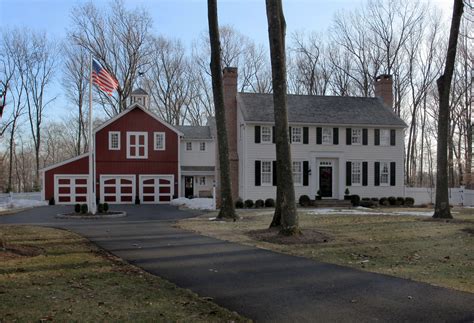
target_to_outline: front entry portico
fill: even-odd
[[[311,168],[314,170],[311,183],[312,188],[315,196],[319,190],[322,198],[323,199],[343,199],[344,184],[341,180],[343,172],[341,168],[344,163],[341,161],[342,157],[337,153],[327,153],[323,154],[319,153],[313,155],[313,158]]]

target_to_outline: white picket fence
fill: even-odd
[[[411,197],[415,199],[415,204],[418,205],[420,204],[435,203],[436,188],[431,188],[405,187],[405,197]],[[460,206],[474,206],[474,190],[468,190],[463,187],[456,188],[448,188],[449,198],[450,204]]]

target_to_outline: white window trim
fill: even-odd
[[[272,139],[273,137],[273,127],[271,126],[261,126],[260,135],[260,142],[266,144],[270,144],[274,141]],[[269,140],[267,141],[266,142],[263,138],[263,131],[264,127],[265,129],[269,129]]]
[[[120,150],[120,131],[109,131],[108,136],[108,146],[109,150]],[[112,145],[112,136],[114,135],[117,134],[118,136],[118,146],[117,148],[113,148]]]
[[[199,186],[205,186],[206,184],[206,177],[204,176],[199,176],[198,181]]]
[[[390,146],[390,129],[380,129],[380,146]],[[383,136],[384,131],[386,134],[386,142],[383,141],[384,135]]]
[[[166,150],[166,133],[164,132],[154,132],[154,150],[157,151],[162,151]],[[157,148],[157,137],[160,135],[164,136],[163,137],[163,147],[161,148]]]
[[[291,130],[291,143],[298,144],[303,144],[303,127],[292,127]],[[295,141],[294,138],[294,134],[293,134],[296,129],[299,129],[300,131],[300,135],[299,133],[300,139],[299,141]]]
[[[292,172],[294,184],[294,186],[303,186],[303,184],[304,178],[303,180],[304,174],[303,165],[303,161],[297,160],[293,161],[292,162]],[[295,163],[299,163],[300,165],[300,172],[301,178],[300,182],[296,182],[294,179],[295,172],[293,170],[293,164]]]
[[[322,128],[321,133],[321,141],[323,145],[332,145],[333,143],[333,128],[324,127],[326,128]],[[329,142],[324,142],[324,132],[325,130],[329,130],[330,132],[330,137]]]
[[[146,132],[127,132],[127,159],[147,159],[148,157],[148,133]],[[144,136],[144,155],[142,156],[131,156],[130,154],[130,150],[131,146],[130,143],[130,139],[133,135],[137,138],[140,136]],[[137,140],[135,145],[135,153],[139,152],[139,151],[138,147],[143,146],[138,144],[138,140]]]
[[[380,161],[379,174],[379,185],[382,186],[390,186],[390,176],[391,168],[390,170],[391,164],[389,161]],[[383,164],[387,163],[387,171],[388,169],[387,176],[387,183],[382,183],[382,174]]]
[[[185,150],[187,151],[191,151],[194,149],[192,149],[193,147],[192,142],[188,141],[186,142],[185,143]],[[188,144],[190,145],[190,149],[188,149]]]
[[[362,167],[363,165],[362,161],[351,161],[351,186],[362,186],[362,180],[363,172]],[[360,175],[359,179],[360,179],[358,184],[353,181],[354,169],[354,165],[355,163],[359,164],[359,170],[358,174]]]
[[[206,142],[199,142],[199,151],[202,152],[206,152],[207,150],[207,146]],[[202,148],[202,144],[204,144],[204,150],[200,149]]]
[[[273,184],[273,161],[269,160],[263,160],[261,161],[260,178],[261,186],[272,186]],[[270,182],[268,183],[264,183],[263,178],[263,164],[266,163],[270,163],[270,172],[264,172],[267,174],[269,173],[270,175]]]
[[[351,144],[354,145],[362,145],[362,142],[363,132],[361,128],[352,128],[351,131]],[[355,143],[353,139],[355,139],[353,138],[358,137],[360,141]],[[354,131],[358,131],[359,133],[359,135],[358,136],[354,136]]]

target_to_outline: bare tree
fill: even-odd
[[[107,115],[113,116],[124,110],[127,105],[127,99],[131,93],[136,82],[139,73],[145,73],[149,65],[149,57],[151,50],[149,45],[150,31],[152,24],[152,20],[148,12],[143,9],[127,10],[123,1],[112,1],[108,11],[101,11],[91,2],[76,7],[71,14],[73,27],[68,33],[75,43],[89,52],[108,70],[113,73],[119,82],[117,90],[117,96],[109,96],[100,91],[96,91],[99,102],[103,105]]]
[[[216,113],[216,122],[220,171],[221,198],[220,209],[218,216],[220,219],[224,218],[237,219],[234,207],[231,188],[232,187],[230,173],[229,157],[228,140],[227,136],[223,86],[221,62],[221,51],[218,22],[217,5],[216,0],[208,0],[208,12],[209,34],[211,53],[211,60],[210,64],[212,79],[212,85],[215,111]]]
[[[271,61],[272,73],[273,95],[274,112],[276,137],[277,177],[279,194],[277,192],[277,207],[281,213],[281,234],[288,235],[293,235],[300,234],[296,209],[295,195],[293,182],[291,154],[289,141],[287,103],[287,86],[285,42],[286,24],[284,17],[281,0],[266,0],[266,7],[268,26]]]
[[[438,141],[437,146],[437,165],[436,188],[436,198],[434,218],[452,218],[449,206],[447,163],[448,136],[449,118],[449,100],[451,88],[451,83],[453,75],[455,64],[457,45],[461,19],[463,11],[463,0],[454,0],[454,5],[447,51],[445,67],[442,75],[438,78],[437,83],[439,95]]]

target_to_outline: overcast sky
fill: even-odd
[[[207,29],[207,12],[206,1],[202,0],[125,0],[126,7],[144,6],[152,16],[154,24],[154,32],[181,39],[186,46],[190,46],[192,41],[198,38],[200,33]],[[71,9],[76,5],[85,1],[67,0],[0,0],[0,27],[28,27],[35,30],[42,30],[47,31],[49,35],[59,38],[64,38],[70,22]],[[361,6],[361,0],[284,0],[284,11],[287,24],[287,34],[300,30],[324,32],[330,25],[334,14],[341,10],[351,10]],[[265,8],[265,0],[218,0],[219,25],[228,24],[257,42],[267,46],[268,41]],[[429,2],[438,5],[446,17],[450,17],[453,0],[433,0]],[[66,111],[64,98],[60,96],[54,104],[54,110],[56,115]],[[103,0],[95,0],[94,3],[104,7],[108,5],[109,1]],[[55,89],[56,95],[61,95],[62,89],[56,85]]]

